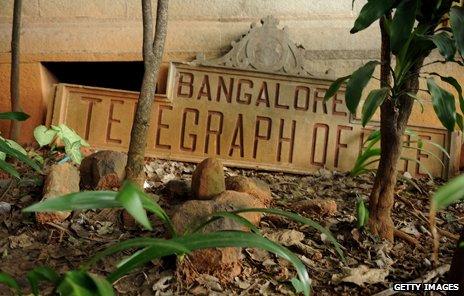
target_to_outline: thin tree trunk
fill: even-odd
[[[459,284],[459,291],[450,291],[447,295],[454,296],[463,295],[464,289],[464,247],[462,246],[464,243],[464,229],[463,231],[457,245],[448,275],[448,283],[453,284]]]
[[[152,112],[152,105],[155,94],[155,88],[160,66],[162,59],[167,31],[168,0],[157,0],[157,6],[156,25],[155,32],[153,32],[153,25],[151,4],[151,0],[142,0],[143,26],[143,45],[144,75],[140,94],[137,107],[131,132],[131,138],[129,147],[127,164],[125,169],[126,173],[126,179],[131,181],[141,186],[143,185],[143,168],[147,134]]]
[[[11,71],[10,84],[11,106],[13,112],[21,112],[20,101],[20,92],[19,88],[20,72],[20,41],[21,19],[21,14],[22,0],[15,0],[14,3],[13,21],[12,28],[11,51]],[[10,135],[10,138],[17,142],[20,135],[20,121],[13,120],[11,124]]]
[[[394,202],[394,191],[397,178],[397,164],[401,155],[402,147],[402,137],[414,103],[413,99],[404,93],[409,92],[417,93],[419,82],[418,69],[422,66],[424,58],[420,58],[408,73],[410,77],[399,90],[400,96],[396,98],[388,98],[381,106],[381,154],[376,176],[369,200],[370,213],[369,228],[372,233],[390,241],[394,241],[394,224],[391,217],[391,213]],[[382,17],[380,24],[382,38],[381,57],[381,86],[384,87],[390,85],[390,76],[391,60],[390,41],[387,33],[385,27],[384,19]]]

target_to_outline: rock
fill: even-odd
[[[177,233],[182,234],[189,228],[193,230],[198,226],[209,216],[213,213],[213,204],[211,201],[197,200],[189,200],[178,207],[173,216],[172,221],[174,228]]]
[[[6,202],[1,201],[0,204],[0,215],[5,214],[6,214],[10,213],[11,209],[11,204]]]
[[[268,184],[258,179],[253,179],[243,176],[230,176],[232,177],[227,177],[225,181],[226,189],[241,192],[248,193],[254,197],[267,207],[271,204],[272,200],[271,190]]]
[[[223,166],[221,162],[217,159],[213,158],[207,158],[198,164],[192,175],[192,192],[195,199],[199,199],[204,200],[211,199],[215,196],[225,191],[225,184]]]
[[[263,207],[264,205],[254,197],[246,193],[231,191],[225,191],[210,200],[190,200],[182,204],[173,215],[172,220],[175,230],[179,233],[183,233],[188,229],[194,229],[207,219],[212,213],[220,211],[230,211],[245,208],[250,208]],[[193,282],[198,274],[208,274],[216,277],[225,283],[231,282],[241,271],[241,248],[210,248],[212,249],[198,250],[188,255],[188,260],[185,260],[178,265],[178,271],[187,283]],[[230,219],[220,219],[203,228],[203,232],[206,233],[223,230],[240,230],[247,231],[246,227]],[[261,213],[243,213],[241,215],[256,225],[260,223]]]
[[[166,189],[168,194],[171,199],[187,200],[190,199],[191,195],[191,188],[189,183],[183,180],[171,180],[166,184],[165,189]]]
[[[232,211],[240,209],[249,208],[263,208],[266,206],[258,200],[253,196],[249,194],[235,191],[228,190],[213,198],[213,212],[226,211]],[[259,225],[261,218],[262,214],[258,212],[251,212],[247,213],[241,213],[240,215],[245,218],[251,222],[255,225]],[[219,226],[217,228],[221,229],[247,230],[247,229],[233,221],[226,219],[225,224],[228,220],[230,224]]]
[[[80,167],[81,187],[85,189],[94,189],[99,190],[116,188],[120,187],[125,175],[125,168],[127,161],[127,156],[125,153],[107,150],[102,150],[85,157],[82,162]]]
[[[79,191],[79,173],[76,167],[69,163],[65,163],[61,164],[56,164],[50,167],[50,171],[46,177],[43,190],[44,194],[42,200],[59,197],[71,193]],[[38,222],[43,224],[49,222],[57,223],[58,222],[62,222],[70,216],[71,212],[61,211],[55,212],[46,212],[36,213],[36,218]]]
[[[291,205],[291,209],[299,213],[304,213],[317,215],[322,216],[333,216],[337,211],[337,205],[334,199],[327,199],[315,198],[317,199],[306,200],[302,200],[295,203]]]

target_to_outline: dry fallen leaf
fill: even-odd
[[[348,282],[353,283],[359,286],[364,286],[364,284],[373,284],[377,283],[384,282],[386,277],[389,273],[389,269],[382,269],[370,268],[365,265],[361,265],[355,268],[348,268],[345,273],[341,274],[334,274],[331,279],[336,282]]]
[[[302,242],[305,237],[304,233],[292,229],[290,230],[286,229],[286,230],[273,231],[273,232],[264,234],[266,237],[271,240],[279,243],[285,246],[291,246],[296,245]]]

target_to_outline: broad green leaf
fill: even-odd
[[[57,135],[57,131],[52,129],[48,129],[47,127],[43,125],[38,125],[34,130],[34,137],[37,142],[40,146],[41,147],[51,144]]]
[[[431,75],[439,76],[441,80],[449,84],[454,87],[457,93],[458,93],[460,106],[461,111],[464,113],[464,100],[463,95],[462,88],[459,83],[454,77],[448,76],[443,76],[435,72],[429,73]]]
[[[60,124],[56,127],[57,126],[52,126],[58,133],[58,137],[63,140],[66,139],[71,143],[76,143],[74,142],[79,141],[82,146],[90,146],[87,142],[78,135],[75,131],[64,124]]]
[[[363,30],[371,25],[375,21],[386,14],[394,5],[395,1],[391,0],[369,0],[362,8],[357,18],[353,27],[350,31],[352,34]]]
[[[461,56],[464,56],[464,7],[455,6],[450,9],[450,19],[451,27],[453,32],[454,40],[456,40],[457,47],[459,51]]]
[[[25,163],[34,169],[34,170],[39,171],[41,170],[37,163],[34,161],[30,159],[25,155],[22,153],[10,147],[8,143],[6,141],[0,140],[0,150],[8,155],[13,157]]]
[[[88,296],[93,295],[97,296],[96,286],[93,281],[85,272],[81,271],[70,271],[65,274],[63,281],[57,286],[57,291],[60,295],[65,296],[69,295],[72,296]]]
[[[82,192],[73,193],[63,196],[46,200],[23,209],[24,212],[43,212],[64,211],[111,208],[121,208],[123,207],[120,201],[115,199],[119,192],[109,191],[84,191]],[[136,188],[138,194],[141,200],[143,207],[148,211],[154,214],[163,221],[170,231],[173,237],[177,235],[174,230],[170,219],[166,212],[154,201],[142,191]],[[121,190],[125,187],[123,186]]]
[[[430,37],[430,38],[438,49],[441,55],[448,61],[453,60],[456,52],[456,47],[455,43],[448,34],[449,33],[444,32],[440,32]]]
[[[433,197],[432,202],[434,206],[437,210],[443,209],[451,204],[460,200],[464,198],[464,175],[455,178],[437,190]]]
[[[370,92],[365,102],[364,103],[362,111],[362,126],[365,127],[368,122],[369,122],[376,111],[386,98],[388,94],[389,90],[388,88],[384,87],[384,88],[373,90]]]
[[[69,142],[69,140],[65,138],[64,137],[63,141],[65,145],[65,152],[68,157],[74,162],[78,164],[80,164],[83,158],[82,154],[80,150],[81,145],[80,141],[76,141],[73,143]]]
[[[98,292],[98,295],[105,296],[114,296],[115,294],[112,286],[110,282],[104,278],[101,277],[97,275],[90,273],[88,273],[88,275],[92,280],[96,287]]]
[[[357,225],[359,229],[360,229],[364,228],[368,221],[369,213],[369,211],[365,204],[363,199],[361,198],[359,198],[356,204],[357,214]]]
[[[93,209],[115,208],[122,207],[121,203],[116,200],[117,192],[111,191],[85,191],[74,193],[51,199],[46,199],[46,200],[32,205],[24,209],[23,212],[43,212],[66,211],[78,210]]]
[[[20,176],[18,172],[12,166],[2,159],[0,159],[0,170],[5,172],[18,179],[20,178]]]
[[[349,111],[353,114],[355,114],[361,98],[362,93],[364,89],[368,83],[376,67],[380,63],[377,61],[371,61],[361,67],[354,72],[353,73],[347,83],[346,91],[345,95],[346,105]]]
[[[116,200],[120,202],[126,211],[138,222],[147,229],[152,231],[152,227],[146,213],[141,200],[139,191],[136,185],[130,182],[125,182],[121,190],[117,195]]]
[[[122,260],[117,266],[117,270],[112,273],[107,277],[109,281],[113,282],[138,267],[142,266],[147,263],[155,259],[156,259],[171,255],[181,255],[190,253],[190,249],[186,248],[184,245],[177,242],[170,241],[168,246],[164,247],[165,243],[162,242],[153,246],[151,246],[136,252],[131,256]]]
[[[391,23],[389,31],[390,35],[391,48],[393,53],[395,54],[399,53],[401,49],[405,46],[410,35],[414,25],[416,12],[418,5],[418,0],[403,0],[398,6],[395,13]]]
[[[53,284],[54,285],[58,285],[58,284],[60,280],[60,276],[52,269],[48,267],[42,266],[41,267],[37,267],[35,268],[31,271],[27,273],[27,279],[31,287],[31,289],[34,295],[37,296],[39,295],[39,283],[42,282],[48,282]]]
[[[345,81],[351,77],[351,75],[346,76],[342,77],[341,77],[337,79],[331,84],[329,88],[326,92],[324,96],[324,102],[328,101],[329,99],[335,95]]]
[[[16,280],[8,274],[0,271],[0,284],[3,284],[9,287],[10,288],[15,290],[16,294],[21,295],[22,295],[20,287]]]
[[[380,130],[376,130],[372,132],[369,136],[366,141],[367,142],[371,141],[376,140],[377,142],[381,140],[380,139],[381,135]]]
[[[0,136],[0,140],[2,140],[6,142],[12,149],[14,149],[19,152],[25,155],[27,155],[27,152],[21,145],[14,141],[10,139],[6,139]],[[4,158],[2,157],[2,159],[6,159]],[[6,154],[5,155],[6,157]]]
[[[175,254],[182,254],[189,253],[191,250],[178,243],[171,240],[160,239],[145,237],[140,237],[120,242],[113,245],[104,250],[99,252],[92,257],[89,261],[82,266],[83,269],[88,269],[104,258],[110,255],[124,251],[129,249],[138,248],[146,248],[154,246],[158,246],[162,250],[169,249],[179,251]]]
[[[432,98],[432,103],[435,111],[442,124],[450,131],[453,131],[456,121],[456,117],[455,100],[452,94],[443,89],[437,85],[433,78],[428,78],[427,83],[428,89],[431,94]]]
[[[293,277],[291,280],[292,285],[294,288],[296,293],[303,293],[304,291],[304,284],[297,278]]]
[[[142,202],[143,206],[147,211],[152,213],[156,215],[166,226],[170,232],[173,237],[177,236],[177,234],[174,229],[173,226],[172,222],[170,218],[164,210],[149,196],[143,191],[137,188],[135,189],[138,190],[140,198]]]
[[[21,112],[0,112],[0,120],[11,120],[24,121],[30,117],[28,114]]]

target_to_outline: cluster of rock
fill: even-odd
[[[50,167],[45,180],[43,192],[43,200],[53,198],[80,191],[80,189],[89,190],[109,190],[119,188],[125,176],[125,167],[127,160],[127,155],[124,153],[106,150],[91,154],[84,158],[79,168],[70,163],[61,163],[55,164]],[[60,212],[49,213],[37,213],[36,218],[38,222],[43,224],[50,223],[62,222],[70,216],[71,212]]]
[[[166,184],[168,191],[175,196],[182,196],[185,201],[177,208],[172,217],[173,224],[176,231],[181,234],[194,229],[209,218],[214,212],[231,211],[246,208],[264,208],[269,206],[272,201],[271,191],[268,185],[260,180],[239,176],[232,176],[225,178],[223,165],[218,159],[208,158],[198,164],[192,175],[191,186],[183,181],[179,180],[173,180]],[[79,169],[70,163],[56,164],[51,166],[45,182],[44,191],[44,199],[52,198],[79,191],[81,189],[102,190],[115,189],[119,188],[124,177],[124,170],[127,160],[126,154],[113,151],[99,151],[84,158]],[[216,277],[225,282],[229,281],[241,273],[241,248],[229,248],[196,250],[178,265],[178,271],[186,281],[191,281],[199,274],[208,274]],[[225,230],[236,230],[249,231],[246,227],[230,219],[222,218],[208,225],[202,229],[203,233]],[[37,219],[39,223],[58,222],[63,221],[69,217],[70,212],[56,212],[52,213],[37,213]],[[261,214],[257,212],[239,214],[255,225],[260,224]]]
[[[267,208],[273,199],[268,185],[263,182],[242,176],[233,176],[225,178],[223,165],[219,160],[212,158],[207,158],[199,164],[193,173],[191,187],[191,199],[181,204],[173,215],[172,220],[176,231],[181,234],[188,230],[194,229],[209,218],[214,212],[229,211],[247,208]],[[196,251],[189,255],[187,259],[178,264],[178,271],[188,283],[195,278],[197,274],[208,274],[216,277],[225,282],[230,281],[241,272],[241,248],[215,248]],[[224,230],[237,230],[248,231],[246,227],[230,219],[222,218],[206,226],[201,232],[205,233]],[[240,215],[256,225],[260,224],[261,214],[257,212],[241,213]]]

